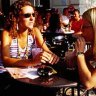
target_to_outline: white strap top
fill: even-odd
[[[17,38],[13,39],[10,47],[10,56],[14,58],[18,58],[18,51],[19,49],[20,57],[20,58],[24,58],[25,53],[26,49],[27,46],[28,54],[28,58],[31,54],[32,56],[32,49],[35,45],[35,39],[31,36],[33,35],[28,35],[28,44],[23,50],[22,48],[18,46],[18,42]],[[32,57],[31,56],[31,58],[32,58]]]

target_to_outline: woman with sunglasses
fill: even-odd
[[[77,63],[79,75],[81,83],[86,87],[84,88],[90,89],[94,87],[96,87],[96,7],[94,8],[89,9],[83,13],[84,23],[82,27],[82,37],[79,37],[77,40],[76,44],[75,44],[77,55],[77,62],[79,63]],[[88,49],[87,52],[84,53],[84,49],[85,49],[86,42],[91,42],[91,48]]]
[[[34,27],[35,19],[35,10],[31,3],[27,0],[19,0],[15,2],[10,6],[9,14],[7,18],[5,23],[5,27],[2,36],[2,57],[4,65],[5,66],[25,67],[31,66],[37,66],[39,64],[46,63],[55,64],[59,61],[59,57],[50,51],[46,45],[39,30],[38,29]],[[41,48],[42,48],[43,51],[36,55],[34,59],[32,58],[33,56],[31,55],[33,55],[31,51],[32,51],[32,48],[36,45]]]

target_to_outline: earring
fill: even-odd
[[[19,30],[18,24],[17,23],[16,29]]]

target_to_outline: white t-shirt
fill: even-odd
[[[62,15],[61,20],[63,21],[61,22],[67,25],[69,24],[69,18],[66,16]]]

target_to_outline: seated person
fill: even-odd
[[[45,32],[46,30],[49,26],[49,22],[51,15],[52,12],[50,10],[46,10],[44,17],[45,18],[44,21],[44,28]]]
[[[64,27],[66,27],[69,23],[69,14],[70,16],[68,8],[64,8],[63,11],[63,15],[61,17],[61,22],[62,22]]]
[[[94,87],[96,87],[96,8],[92,8],[90,9],[89,9],[83,13],[83,17],[85,21],[82,27],[82,37],[79,37],[77,40],[76,45],[75,43],[75,47],[77,54],[77,64],[78,68],[79,76],[81,82],[85,87],[86,89],[90,89]],[[83,54],[85,46],[86,42],[91,42],[92,46],[91,44],[92,47],[84,54],[84,52]]]
[[[61,25],[61,15],[57,13],[53,13],[55,14],[52,14],[49,20],[49,26],[46,31],[52,34],[53,33],[64,33],[64,30]]]
[[[22,67],[26,67],[31,66],[29,67],[36,66],[39,64],[45,63],[47,62],[51,64],[55,64],[59,61],[59,57],[50,51],[45,43],[39,30],[37,29],[39,28],[34,27],[35,17],[35,10],[31,3],[27,0],[19,0],[15,2],[10,6],[9,14],[6,20],[6,24],[4,28],[4,30],[2,34],[2,38],[1,42],[2,46],[1,51],[2,49],[2,58],[4,65],[5,66]],[[43,51],[36,55],[34,59],[32,57],[32,48],[33,48],[35,43],[41,48],[42,48]]]
[[[80,13],[78,9],[75,9],[73,12],[73,18],[70,19],[70,26],[73,31],[74,29],[74,35],[79,35],[83,33],[81,31],[83,23],[83,19],[80,17]]]

